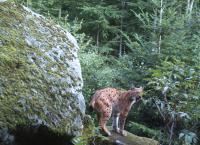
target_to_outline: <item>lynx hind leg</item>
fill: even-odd
[[[107,110],[111,110],[111,107],[110,109],[106,109],[106,111],[101,113],[100,120],[99,121],[99,125],[102,130],[109,136],[111,136],[111,134],[107,127],[106,126],[107,121],[110,119],[111,115],[111,112],[113,111],[109,111]]]
[[[113,113],[112,118],[112,128],[114,132],[115,130],[115,132],[119,133],[119,113]]]

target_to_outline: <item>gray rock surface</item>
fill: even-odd
[[[75,135],[80,134],[83,127],[82,122],[85,110],[85,101],[81,91],[82,85],[81,67],[77,55],[78,45],[74,37],[68,32],[59,26],[27,8],[14,3],[2,2],[0,5],[0,111],[0,128],[14,128],[18,125],[44,125],[53,130],[62,133],[66,133],[70,135]]]

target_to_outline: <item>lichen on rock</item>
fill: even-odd
[[[66,133],[72,135],[80,134],[83,126],[82,121],[85,111],[85,102],[81,91],[82,87],[82,80],[80,64],[77,55],[78,45],[74,37],[68,32],[59,26],[39,15],[33,12],[29,9],[23,6],[14,3],[4,2],[0,4],[0,111],[0,128],[8,128],[12,129],[19,125],[44,125],[51,129],[60,133]]]

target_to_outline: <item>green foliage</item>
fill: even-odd
[[[76,145],[81,145],[96,144],[101,145],[101,144],[103,145],[103,142],[108,140],[109,139],[101,134],[99,133],[101,132],[97,132],[92,134],[91,133],[80,135],[82,136],[75,137],[72,141],[73,144]]]
[[[191,124],[196,124],[200,118],[199,112],[196,110],[200,110],[200,106],[199,105],[200,101],[199,92],[200,88],[199,87],[199,68],[196,66],[190,66],[183,62],[179,61],[176,59],[171,59],[170,61],[168,60],[163,61],[161,66],[157,66],[157,68],[153,70],[151,68],[150,71],[152,74],[150,79],[149,80],[148,86],[151,87],[150,92],[153,91],[152,94],[153,96],[153,93],[156,98],[166,101],[162,104],[164,105],[159,105],[158,109],[160,109],[160,113],[163,114],[165,119],[167,118],[171,120],[176,122],[177,126],[179,126],[180,127],[176,129],[177,134],[182,129],[186,128],[191,131],[196,131],[191,129],[196,127]],[[154,90],[157,90],[161,94],[163,95],[155,95]],[[185,138],[185,141],[188,145],[188,143]],[[181,140],[184,137],[180,137]]]
[[[197,143],[198,138],[196,134],[192,132],[190,132],[187,130],[183,130],[179,135],[179,139],[181,139],[185,140],[181,142],[185,145],[193,145]]]
[[[101,135],[98,128],[94,126],[94,121],[90,116],[86,115],[84,118],[84,128],[81,136],[77,136],[73,138],[72,143],[75,145],[82,145],[95,144],[99,144],[99,145],[105,141],[109,140],[108,139],[108,138]]]

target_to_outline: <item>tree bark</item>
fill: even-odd
[[[123,17],[124,3],[126,2],[122,1],[121,4],[122,7],[121,12],[120,26],[120,32],[121,30],[120,34],[120,38],[119,47],[119,57],[123,56],[122,55],[123,39],[122,37],[123,27]]]
[[[161,0],[160,5],[160,13],[159,26],[160,27],[159,34],[158,47],[158,53],[160,54],[161,53],[161,49],[162,37],[161,32],[162,34],[162,23],[163,11],[164,7],[163,9],[163,0]]]
[[[157,25],[158,16],[157,15],[157,11],[155,9],[154,14],[153,27],[153,32],[156,33]]]
[[[194,0],[187,0],[186,14],[187,17],[188,15],[188,21],[190,21],[192,13],[193,6],[194,2]]]
[[[175,123],[173,120],[172,125],[170,131],[169,141],[169,145],[173,144],[172,143],[172,138],[174,133],[173,129],[174,131],[174,127]]]
[[[98,25],[96,37],[96,46],[99,47],[99,34],[100,36],[99,24]]]
[[[60,6],[58,15],[59,21],[61,19],[62,9]]]

